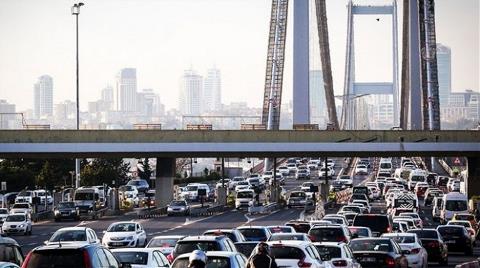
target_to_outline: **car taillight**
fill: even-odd
[[[334,260],[336,261],[332,261],[332,264],[337,267],[343,267],[348,265],[348,264],[346,260]]]
[[[315,236],[311,235],[308,235],[309,239],[313,242],[315,242],[316,241]]]
[[[389,233],[393,230],[392,229],[389,225],[389,227],[387,227],[386,232]]]
[[[28,265],[30,259],[32,255],[32,251],[30,251],[26,257],[21,267],[22,268],[26,268]]]
[[[473,236],[475,235],[475,233],[473,229],[470,229],[468,230],[470,235]]]
[[[385,260],[385,262],[388,268],[389,267],[395,267],[395,260],[393,258],[389,257],[388,256]]]
[[[304,268],[311,267],[312,263],[306,262],[304,257],[303,259],[299,260],[298,265],[299,268],[301,267]]]
[[[172,252],[168,255],[166,256],[168,257],[166,257],[169,262],[172,263],[173,263],[174,259],[173,252]]]
[[[83,267],[88,268],[92,268],[92,267],[89,254],[87,250],[84,250],[83,253],[83,258],[84,264],[85,266]]]
[[[427,246],[437,248],[435,247],[439,247],[439,243],[436,241],[431,241],[433,242],[429,242],[427,245]]]
[[[347,241],[346,237],[342,236],[339,236],[339,238],[338,236],[336,240],[339,242],[347,242]]]
[[[410,254],[418,254],[420,252],[420,248],[415,248],[410,250]]]

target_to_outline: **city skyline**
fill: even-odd
[[[270,1],[197,1],[186,1],[169,1],[149,2],[139,6],[132,5],[133,1],[125,1],[115,7],[112,22],[108,23],[93,17],[109,6],[110,1],[86,2],[80,17],[80,103],[82,110],[86,110],[89,101],[97,100],[106,84],[114,84],[116,71],[127,66],[136,67],[138,74],[139,88],[151,88],[162,97],[162,102],[169,108],[176,107],[179,93],[178,78],[187,65],[204,70],[215,64],[222,72],[223,99],[226,104],[232,101],[245,101],[255,108],[260,106],[263,86]],[[0,33],[12,41],[0,43],[0,56],[4,59],[0,65],[0,98],[16,104],[19,111],[34,106],[22,97],[37,77],[43,74],[54,76],[56,87],[54,103],[74,98],[73,19],[69,12],[70,5],[57,1],[52,1],[35,14],[30,14],[33,6],[11,1],[3,1],[0,5],[0,23],[7,17],[12,20],[1,24]],[[463,1],[461,6],[438,0],[437,5],[437,41],[452,48],[452,91],[456,92],[468,89],[478,90],[478,50],[478,5],[477,1]],[[327,1],[332,47],[332,63],[335,91],[341,94],[343,73],[345,37],[343,28],[346,9],[341,1]],[[211,18],[194,14],[188,9],[189,20],[176,24],[177,20],[168,16],[168,27],[154,27],[156,21],[145,10],[150,5],[168,10],[174,10],[190,6],[206,12]],[[43,19],[39,26],[51,29],[51,41],[42,40],[29,29],[24,36],[19,36],[7,27],[25,16],[11,17],[24,7],[31,18]],[[292,31],[288,35],[286,70],[284,83],[285,103],[291,99],[291,45]],[[251,19],[240,30],[235,18],[223,14],[232,8],[252,11]],[[367,27],[383,32],[388,32],[380,24],[362,19],[358,20],[357,36],[366,37],[360,32]],[[129,19],[127,25],[118,19],[129,12],[145,11],[145,18],[135,22]],[[244,40],[241,54],[229,41],[233,35],[232,31]],[[108,43],[118,40],[119,27],[126,34],[122,42],[109,48]],[[34,37],[39,48],[33,52],[24,41]],[[52,20],[44,18],[45,14],[56,14],[61,25],[52,26]],[[381,58],[384,52],[383,43],[379,42],[374,48]],[[161,40],[145,35],[148,31],[153,32],[160,31]],[[171,61],[168,54],[173,46],[178,48],[173,55],[179,59]],[[458,26],[472,20],[470,31]],[[207,6],[217,4],[215,14],[209,13]],[[26,22],[18,23],[17,28],[33,26]],[[363,66],[365,58],[360,55],[358,64]],[[360,38],[359,47],[365,46],[365,38]],[[147,22],[145,27],[132,31],[136,27]],[[187,40],[196,40],[194,49]],[[98,28],[93,27],[93,22],[102,22]],[[215,32],[227,34],[220,39]],[[370,78],[359,71],[359,77]],[[44,60],[50,54],[51,62]],[[32,65],[21,69],[27,62]],[[111,38],[110,42],[104,43],[106,38]],[[18,58],[19,53],[26,55]],[[446,16],[448,10],[452,15]]]

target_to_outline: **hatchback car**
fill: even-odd
[[[206,267],[211,267],[232,268],[242,268],[246,267],[247,260],[245,256],[238,252],[214,251],[207,251],[206,253],[207,259],[207,263]],[[181,255],[172,263],[171,268],[183,268],[188,267],[189,263],[189,259],[190,253],[186,253]]]
[[[322,226],[315,226],[310,229],[309,234],[311,240],[315,242],[344,242],[348,243],[350,240],[350,232],[346,226],[338,225],[326,225]]]
[[[170,203],[167,207],[167,214],[168,216],[177,215],[184,215],[186,216],[190,214],[190,207],[188,203],[184,200],[174,200],[170,202]]]
[[[268,241],[271,235],[270,231],[266,227],[260,226],[242,226],[237,228],[240,232],[245,237],[246,241]]]
[[[80,215],[79,211],[76,207],[74,202],[60,202],[54,209],[54,217],[55,221],[60,221],[64,219],[80,220]]]
[[[463,252],[470,257],[473,253],[473,242],[470,235],[467,230],[464,226],[452,225],[441,225],[437,227],[437,230],[441,235],[448,248],[448,251],[458,251]]]
[[[408,267],[413,268],[423,268],[428,266],[428,254],[425,248],[422,247],[421,242],[418,238],[416,234],[412,233],[390,233],[388,234],[383,234],[382,237],[389,238],[397,242],[401,249],[404,251],[408,261]]]
[[[362,266],[358,263],[348,245],[344,243],[328,242],[316,242],[314,244],[321,258],[324,262],[328,262],[334,267],[360,268]]]
[[[3,224],[2,225],[2,232],[6,234],[16,234],[21,233],[25,235],[31,235],[32,233],[32,222],[30,218],[30,214],[24,213],[20,213],[16,214],[12,214],[6,217]]]
[[[311,242],[301,241],[272,241],[267,243],[270,248],[270,253],[275,259],[276,263],[278,267],[300,267],[321,268],[325,267],[324,263],[315,247]]]
[[[170,266],[169,262],[165,256],[159,251],[155,249],[151,248],[126,249],[125,249],[114,249],[111,251],[116,258],[122,263],[126,263],[131,265],[136,268],[155,268],[162,267],[169,268]]]
[[[428,261],[434,262],[438,262],[441,266],[448,266],[448,250],[447,246],[444,242],[439,232],[435,229],[414,229],[407,232],[410,233],[415,233],[420,240],[423,247],[427,250],[428,256]]]
[[[104,235],[102,239],[102,244],[108,248],[129,247],[144,247],[147,243],[146,233],[140,223],[130,222],[117,222],[110,225],[106,231],[104,231]]]
[[[146,248],[151,248],[159,250],[160,252],[166,256],[168,256],[173,250],[177,242],[185,237],[186,236],[180,235],[171,235],[167,236],[156,236],[150,239],[149,243],[147,244]]]
[[[387,267],[408,268],[408,260],[398,244],[389,238],[360,238],[352,240],[349,244],[350,249],[352,250],[355,257],[362,267]]]
[[[219,251],[238,252],[234,244],[228,237],[224,236],[188,236],[178,241],[174,249],[167,257],[167,258],[171,264],[176,258],[182,254],[189,253],[197,249],[201,250],[205,252],[214,251]]]
[[[67,228],[62,228],[58,230],[53,234],[49,240],[44,242],[47,245],[54,244],[77,243],[100,244],[100,240],[98,239],[96,234],[91,228],[83,227],[65,227]]]

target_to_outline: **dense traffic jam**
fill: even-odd
[[[308,221],[302,220],[291,220],[282,225],[266,226],[242,225],[232,229],[211,229],[195,235],[165,235],[149,237],[141,222],[129,221],[112,223],[99,239],[93,229],[86,227],[71,227],[58,229],[45,244],[32,250],[24,257],[17,242],[8,236],[0,238],[4,254],[0,254],[1,260],[12,263],[12,267],[32,268],[37,267],[164,267],[180,268],[189,267],[193,252],[198,256],[200,251],[206,256],[201,260],[207,264],[203,267],[227,268],[256,267],[253,262],[258,254],[266,254],[272,261],[266,267],[382,267],[423,268],[434,263],[448,265],[450,252],[459,252],[468,256],[473,254],[479,227],[475,215],[471,214],[467,198],[460,190],[459,179],[439,176],[420,167],[410,158],[399,159],[399,167],[395,169],[391,158],[381,158],[375,175],[371,173],[372,164],[369,159],[357,159],[352,176],[340,175],[331,183],[330,192],[350,192],[347,202],[340,205],[337,214],[325,214],[322,218]],[[318,185],[318,179],[312,177],[313,172],[334,174],[333,163],[322,163],[316,160],[290,159],[276,171],[280,184],[287,180],[305,180],[301,186],[284,193],[288,209],[308,209],[314,207],[312,185]],[[263,175],[255,175],[250,178],[232,178],[227,187],[236,193],[236,209],[251,205],[258,188],[271,181],[273,171]],[[23,228],[20,233],[31,234],[32,229],[28,211],[10,211],[2,226],[2,231],[6,236],[13,229]],[[193,195],[184,192],[180,200],[173,201],[171,207],[177,206],[184,209],[171,209],[168,214],[188,214],[188,204],[186,200]],[[426,208],[432,208],[432,218],[440,224],[436,227],[425,219]],[[357,174],[368,175],[362,183],[355,186],[351,177]],[[74,204],[64,210],[75,212]]]

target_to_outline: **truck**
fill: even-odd
[[[411,193],[398,193],[394,198],[392,207],[390,211],[391,216],[392,215],[399,215],[400,213],[407,212],[418,212],[418,199],[416,195]]]
[[[92,219],[96,218],[96,211],[102,207],[100,200],[100,190],[96,187],[87,187],[83,186],[85,187],[80,187],[75,190],[74,197],[75,206],[79,211],[80,216],[84,216],[91,217]]]

